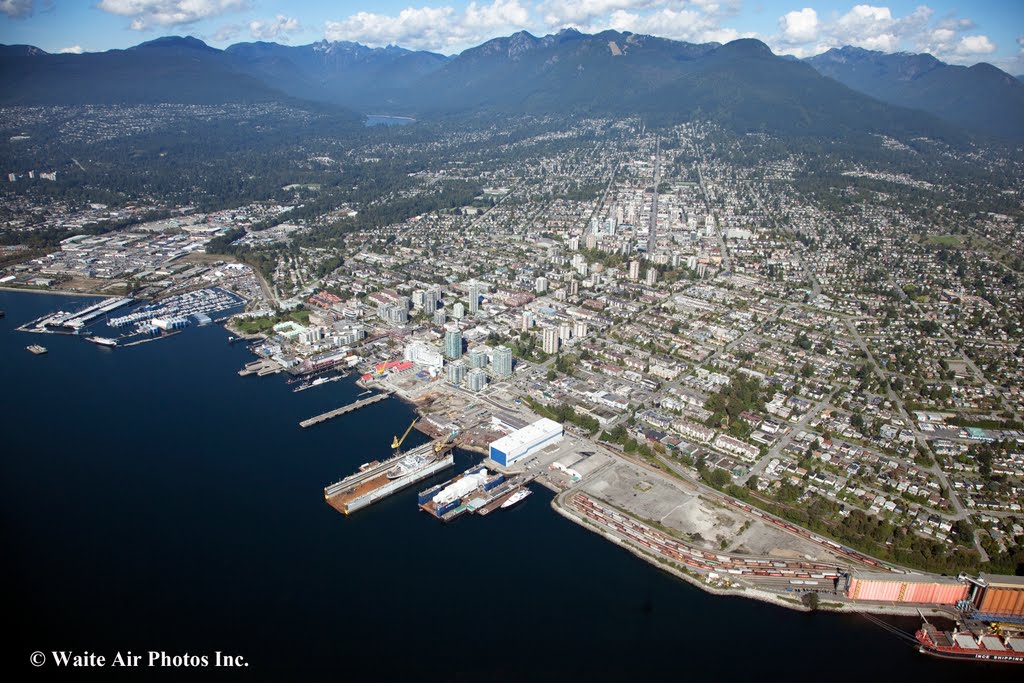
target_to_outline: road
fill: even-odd
[[[758,460],[746,475],[738,480],[739,485],[745,485],[748,479],[752,476],[760,474],[771,460],[778,457],[791,443],[795,435],[806,428],[808,422],[825,408],[830,406],[828,400],[824,399],[816,404],[800,418],[798,422],[789,426],[784,434],[775,445],[771,447],[766,455]]]

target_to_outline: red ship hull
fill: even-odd
[[[932,656],[949,659],[998,663],[1011,663],[1024,664],[1024,653],[1018,653],[1011,651],[988,650],[980,647],[976,650],[958,647],[946,647],[935,645],[925,630],[917,631],[916,638],[920,646],[918,651]]]

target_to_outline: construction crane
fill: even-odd
[[[399,449],[406,438],[415,424],[418,420],[417,416],[410,424],[401,438],[394,436],[393,441],[391,446],[393,450]]]

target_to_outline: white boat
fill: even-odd
[[[114,347],[118,345],[117,339],[106,338],[97,336],[90,336],[85,338],[86,340],[99,345],[110,347]]]
[[[511,507],[515,505],[531,495],[532,491],[527,488],[520,488],[505,501],[500,505],[500,509],[503,509]]]

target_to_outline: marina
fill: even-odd
[[[53,333],[76,334],[103,316],[133,303],[134,299],[126,297],[114,297],[105,299],[74,312],[61,311],[43,316],[18,328],[21,331],[41,333]]]

